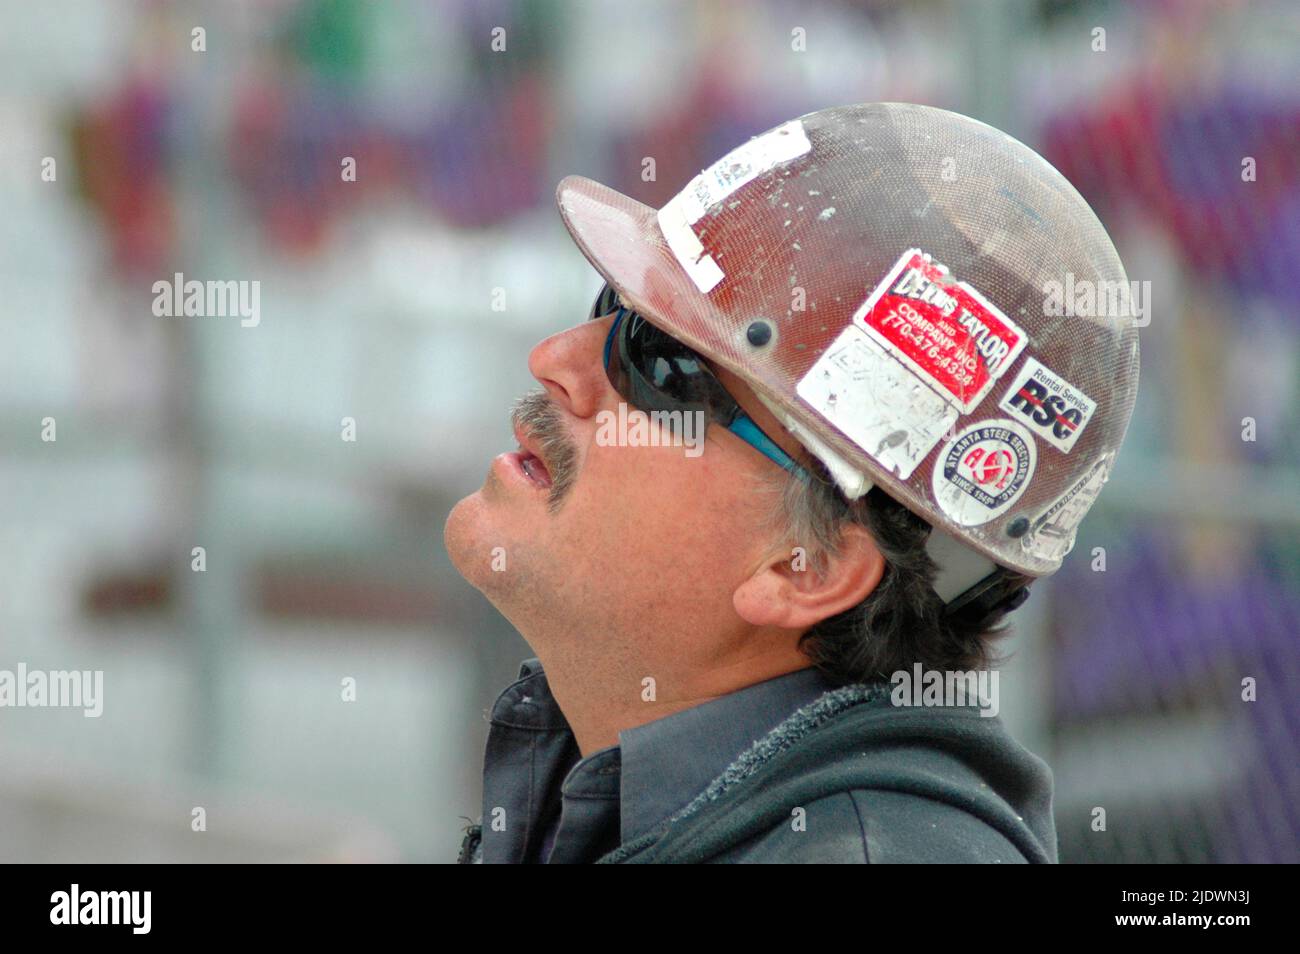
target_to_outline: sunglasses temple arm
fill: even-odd
[[[783,468],[802,480],[807,481],[810,477],[807,471],[794,460],[762,431],[746,413],[741,410],[726,428]]]

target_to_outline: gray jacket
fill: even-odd
[[[467,829],[459,861],[732,862],[1056,862],[1058,849],[1051,812],[1052,780],[1048,766],[1009,737],[999,718],[984,718],[975,707],[895,707],[887,683],[830,687],[811,670],[782,677],[620,735],[621,745],[581,758],[536,659],[521,668],[521,679],[502,694],[494,708],[487,763],[484,805],[488,844],[481,823]],[[755,741],[711,768],[709,751],[692,760],[693,739],[717,736],[721,752],[748,731]],[[695,794],[670,812],[651,795],[675,790]],[[756,712],[776,710],[779,721],[761,733],[753,729]],[[527,786],[502,786],[501,777],[528,778]],[[620,776],[620,749],[627,750],[627,763]],[[698,761],[706,774],[689,778]]]

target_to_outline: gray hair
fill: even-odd
[[[792,546],[801,547],[806,555],[806,572],[824,574],[845,543],[844,527],[851,522],[866,527],[887,565],[879,584],[860,604],[819,622],[800,636],[800,647],[832,682],[838,685],[886,678],[919,662],[926,669],[967,671],[986,668],[1000,661],[993,656],[991,642],[1005,632],[999,626],[1008,611],[1003,609],[945,612],[945,606],[931,586],[938,569],[925,548],[932,527],[878,487],[851,502],[837,488],[825,467],[815,460],[805,465],[813,478],[805,482],[783,471],[773,475],[765,490],[772,496],[770,528]]]

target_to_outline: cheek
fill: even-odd
[[[700,457],[687,457],[680,448],[593,447],[589,448],[581,479],[574,488],[572,521],[564,530],[565,540],[591,542],[590,561],[597,571],[608,573],[615,567],[641,567],[649,583],[661,593],[669,581],[679,590],[722,587],[739,582],[737,577],[758,541],[753,496],[746,491],[748,475],[713,445]]]

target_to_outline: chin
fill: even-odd
[[[496,604],[498,595],[508,595],[519,586],[522,565],[518,562],[522,556],[520,539],[528,540],[532,537],[523,524],[522,515],[504,509],[501,501],[487,498],[481,489],[461,500],[451,509],[444,526],[444,545],[453,565],[463,578]],[[498,547],[504,548],[505,571],[494,570],[494,550]]]
[[[484,507],[480,492],[475,492],[459,501],[451,510],[444,526],[443,543],[454,567],[465,579],[477,588],[482,589],[486,581],[484,575],[491,575],[491,547],[483,542]]]

